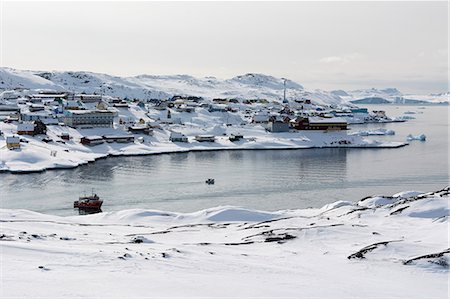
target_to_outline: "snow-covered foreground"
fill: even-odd
[[[185,214],[147,210],[130,210],[84,216],[60,217],[40,214],[24,210],[1,210],[1,297],[49,297],[56,298],[79,297],[116,297],[120,298],[143,297],[225,297],[366,298],[448,298],[449,256],[448,227],[450,187],[439,191],[422,194],[418,192],[402,192],[391,197],[373,196],[355,203],[340,201],[315,209],[264,212],[232,207],[221,207]]]

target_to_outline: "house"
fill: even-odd
[[[216,98],[212,100],[214,101],[213,102],[217,104],[227,104],[229,103],[228,99],[224,98]]]
[[[31,104],[28,108],[30,112],[44,111],[45,110],[45,106],[41,104]]]
[[[34,128],[34,124],[30,122],[25,122],[27,123],[21,123],[17,125],[17,134],[22,135],[28,135],[33,136],[35,135]]]
[[[295,102],[298,103],[303,104],[308,104],[306,105],[311,104],[312,104],[311,100],[309,99],[301,98],[303,99],[296,99]]]
[[[136,134],[140,134],[153,135],[153,130],[150,128],[146,126],[132,126],[127,128],[127,130],[131,133]]]
[[[11,91],[7,90],[0,93],[0,98],[6,100],[17,100],[20,96],[20,94],[19,94],[14,91]]]
[[[161,127],[159,123],[154,121],[147,121],[146,123],[147,127],[151,128],[152,129],[161,129]]]
[[[67,126],[74,127],[112,127],[114,118],[117,114],[113,111],[105,110],[74,110],[72,111],[66,111],[64,118],[64,122]]]
[[[327,131],[334,130],[347,130],[347,121],[342,118],[335,118],[309,117],[298,117],[290,122],[292,127],[298,130],[329,130]]]
[[[107,110],[109,105],[104,101],[99,101],[98,103],[97,101],[96,108],[98,110]]]
[[[278,118],[268,121],[267,130],[273,133],[284,132],[289,132],[290,127],[289,122],[286,122]]]
[[[376,117],[381,118],[386,118],[386,112],[382,110],[376,111],[378,110],[374,110],[373,113],[374,113]]]
[[[229,138],[230,141],[233,142],[238,141],[244,138],[243,135],[239,134],[231,134],[231,136]]]
[[[124,101],[119,101],[121,102],[113,103],[113,107],[120,108],[129,108],[129,107],[128,103]]]
[[[7,136],[6,139],[6,145],[8,149],[16,149],[20,148],[20,138],[17,136]]]
[[[28,122],[35,121],[39,120],[46,124],[57,124],[59,123],[57,118],[49,112],[45,111],[41,111],[37,112],[29,112],[21,113],[20,116],[20,120]]]
[[[78,94],[74,97],[83,103],[94,103],[98,102],[102,100],[102,95],[90,94]]]
[[[21,108],[16,105],[10,105],[0,104],[0,120],[8,119],[12,120],[13,119],[19,119],[19,115]]]
[[[169,139],[172,142],[188,142],[188,138],[183,134],[178,132],[171,132]]]
[[[168,102],[166,101],[161,101],[157,102],[153,108],[156,110],[164,110],[168,108]]]
[[[21,108],[16,105],[12,105],[0,104],[0,112],[20,112]]]
[[[252,119],[252,122],[255,123],[259,124],[264,123],[268,123],[269,119],[270,116],[267,114],[255,114]]]
[[[208,109],[209,112],[226,112],[227,110],[227,106],[222,104],[219,104],[215,105],[211,105]]]
[[[85,136],[81,138],[80,141],[83,145],[87,145],[92,146],[100,144],[104,142],[104,141],[103,137],[99,136]]]
[[[183,123],[181,122],[181,118],[177,117],[175,118],[169,117],[171,118],[163,117],[161,118],[158,119],[158,120],[160,124],[179,124]]]
[[[195,140],[199,142],[215,142],[215,136],[213,135],[197,135],[196,137],[195,135]]]
[[[363,114],[368,114],[368,109],[366,108],[352,108],[351,107],[350,112],[356,114],[354,113]]]
[[[70,137],[69,133],[65,132],[63,132],[62,134],[61,132],[60,138],[64,140],[70,140],[71,137]]]
[[[109,143],[115,142],[120,143],[129,143],[134,142],[134,136],[132,135],[118,135],[120,136],[112,135],[104,135],[106,136],[102,136],[105,141]]]
[[[83,105],[79,101],[69,100],[64,102],[64,109],[67,110],[81,110],[83,109]]]
[[[185,104],[181,105],[176,106],[175,110],[178,112],[184,112],[191,113],[195,111],[195,108],[190,106],[185,105]]]

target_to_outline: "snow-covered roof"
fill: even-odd
[[[73,110],[66,112],[69,114],[88,114],[97,113],[110,114],[114,114],[114,111],[104,110]]]
[[[18,143],[20,142],[20,138],[17,136],[7,136],[6,139],[6,143]]]
[[[88,140],[96,140],[103,139],[103,137],[95,135],[91,135],[93,136],[87,136],[81,137]]]
[[[185,135],[179,132],[171,132],[170,137],[173,138],[181,138],[185,137]]]
[[[31,123],[21,123],[17,125],[17,131],[34,131],[34,125]]]
[[[309,117],[309,118],[309,123],[334,123],[347,124],[347,122],[345,119],[341,118],[334,117],[332,118],[311,117]]]

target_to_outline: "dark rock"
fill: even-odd
[[[415,261],[423,259],[436,259],[440,258],[444,256],[444,254],[450,253],[450,248],[438,253],[429,254],[420,256],[407,260],[403,261],[403,264],[406,265],[410,264]]]
[[[402,207],[390,213],[390,215],[395,215],[399,214],[404,210],[408,208],[410,206],[404,206],[406,207]]]
[[[271,237],[267,237],[265,240],[265,242],[276,242],[283,243],[287,240],[295,239],[297,237],[286,233],[277,236]]]
[[[363,259],[365,258],[365,254],[372,251],[382,245],[387,246],[389,243],[394,242],[398,242],[402,240],[395,240],[393,241],[388,241],[378,242],[367,246],[363,248],[357,252],[352,254],[347,257],[349,259],[357,258],[359,259]]]

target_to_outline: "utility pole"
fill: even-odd
[[[282,78],[284,86],[283,101],[285,104],[286,100],[286,80],[287,80],[286,78]]]

